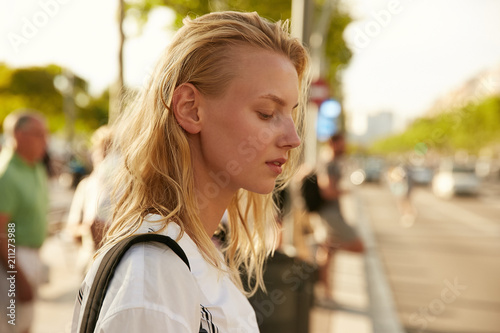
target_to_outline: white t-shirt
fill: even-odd
[[[157,242],[135,244],[128,250],[120,262],[109,285],[97,323],[95,332],[103,333],[144,332],[152,333],[159,332],[191,333],[196,332],[221,332],[253,333],[259,331],[254,311],[247,299],[232,282],[227,274],[221,272],[205,261],[196,245],[188,235],[184,234],[178,243],[186,254],[191,267],[191,272],[187,266],[171,249]],[[76,301],[71,332],[78,333],[88,294],[101,259],[102,254],[94,263],[84,279]],[[136,233],[152,232],[160,228],[160,223],[150,223],[159,217],[151,215]],[[161,232],[175,240],[179,234],[180,228],[176,223],[169,223],[167,229]]]

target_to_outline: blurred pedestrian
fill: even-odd
[[[83,269],[86,268],[96,250],[100,247],[102,239],[109,226],[111,219],[111,206],[110,198],[111,192],[109,180],[113,172],[115,160],[109,153],[111,149],[112,141],[112,132],[110,126],[104,125],[97,129],[91,137],[91,156],[93,167],[93,171],[79,182],[75,191],[68,216],[67,227],[67,231],[76,242],[81,246],[77,266]]]
[[[68,165],[70,171],[71,177],[71,188],[76,189],[80,181],[89,174],[90,167],[90,163],[87,163],[88,159],[86,153],[80,152],[72,153],[69,158]]]
[[[411,197],[413,188],[413,183],[410,170],[405,164],[400,164],[389,169],[387,178],[390,190],[397,200],[398,209],[401,215],[400,224],[404,227],[410,227],[414,224],[416,217],[416,210],[412,203]]]
[[[328,142],[332,152],[332,158],[326,165],[326,172],[318,174],[318,183],[322,197],[324,202],[318,212],[321,217],[326,223],[329,232],[329,236],[318,252],[319,278],[324,287],[324,295],[327,301],[333,300],[332,287],[333,282],[330,273],[330,268],[333,263],[335,253],[339,250],[343,250],[357,253],[361,253],[365,250],[363,243],[352,226],[348,224],[343,215],[341,209],[340,198],[345,192],[340,185],[342,175],[341,172],[341,160],[345,153],[345,140],[343,134],[337,133],[330,137]]]
[[[157,243],[135,244],[119,263],[109,286],[97,323],[96,332],[259,332],[255,314],[245,295],[239,269],[247,270],[253,291],[263,286],[262,270],[263,262],[272,249],[277,229],[272,194],[276,183],[286,183],[292,175],[300,156],[299,146],[303,130],[303,120],[306,101],[308,62],[307,52],[298,40],[290,37],[287,22],[271,23],[255,13],[219,12],[184,21],[184,27],[179,30],[161,59],[147,88],[128,111],[123,113],[117,124],[114,138],[121,163],[115,170],[116,193],[112,224],[96,259],[82,285],[76,305],[72,331],[78,333],[90,287],[103,254],[113,245],[136,234],[152,232],[166,235],[177,241],[189,260],[191,272],[174,252]],[[227,208],[230,234],[223,258],[211,239]]]
[[[43,161],[45,155],[47,142],[47,129],[44,117],[35,111],[20,111],[9,114],[5,119],[3,125],[6,144],[0,155],[0,257],[1,267],[0,280],[1,294],[0,299],[1,307],[0,332],[29,332],[34,316],[34,301],[40,281],[43,277],[43,265],[39,256],[39,251],[46,237],[48,228],[47,217],[49,201],[48,197],[47,174]]]

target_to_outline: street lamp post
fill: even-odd
[[[68,145],[71,151],[73,150],[75,131],[76,110],[75,106],[74,95],[74,75],[69,69],[65,68],[62,73],[54,78],[54,85],[57,90],[61,93],[63,99],[63,103],[62,107],[65,117],[65,138]]]

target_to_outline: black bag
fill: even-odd
[[[101,262],[89,292],[80,329],[80,333],[93,333],[96,325],[108,285],[112,278],[115,270],[122,257],[129,248],[136,243],[153,241],[163,243],[172,249],[186,264],[190,270],[189,262],[183,250],[174,240],[167,236],[149,233],[132,236],[114,245],[105,255]]]
[[[311,310],[314,305],[314,286],[318,276],[317,266],[295,257],[291,257],[278,250],[267,260],[263,278],[268,292],[266,293],[259,289],[249,300],[255,311],[260,333],[302,333],[309,332],[309,328],[311,320]],[[281,295],[278,302],[274,295]],[[247,281],[245,275],[242,280]]]
[[[325,201],[321,195],[320,189],[317,182],[317,176],[316,172],[312,172],[302,180],[301,189],[302,196],[304,200],[307,211],[312,212],[317,212],[323,205]]]

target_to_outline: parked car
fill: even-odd
[[[381,181],[384,172],[386,167],[385,161],[381,158],[377,157],[368,157],[363,164],[362,169],[365,175],[365,182],[377,182]]]
[[[435,195],[440,197],[447,198],[457,195],[477,195],[479,190],[480,182],[473,166],[457,164],[455,163],[445,163],[440,166],[438,171],[434,176],[432,183],[432,188]]]
[[[431,184],[434,176],[434,170],[431,168],[423,166],[412,166],[409,171],[412,183],[416,185],[422,185],[426,186]]]

